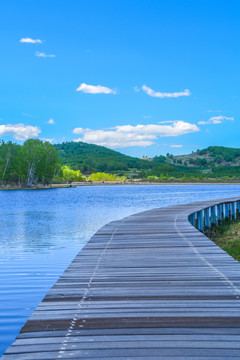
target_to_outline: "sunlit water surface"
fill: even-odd
[[[137,212],[153,208],[217,198],[240,196],[240,185],[178,185],[126,186],[98,186],[36,191],[32,190],[20,191],[0,191],[0,340],[0,355],[10,345],[29,316],[61,274],[94,233],[104,224]]]

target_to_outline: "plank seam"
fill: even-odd
[[[71,321],[65,337],[61,345],[57,358],[62,358],[63,354],[65,353],[69,338],[76,323],[79,313],[80,315],[82,305],[87,297],[87,295],[93,281],[95,275],[99,267],[101,261],[103,257],[115,235],[117,231],[120,227],[125,221],[126,218],[123,218],[123,219],[120,223],[115,229],[105,247],[99,257],[95,267],[92,275],[88,283],[85,291],[82,298],[78,304],[77,305],[77,309]],[[83,327],[83,324],[79,326]]]

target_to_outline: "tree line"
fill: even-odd
[[[162,156],[155,157],[152,161],[140,160],[144,165],[147,164],[151,168],[142,167],[138,172],[136,168],[130,171],[129,163],[127,162],[127,171],[117,171],[113,171],[109,174],[95,169],[90,172],[89,169],[82,174],[81,163],[73,167],[61,161],[61,155],[63,148],[38,139],[30,139],[25,141],[23,145],[16,144],[10,141],[8,142],[0,141],[0,186],[11,185],[22,187],[42,184],[47,185],[55,183],[87,182],[116,181],[123,182],[127,180],[126,174],[132,178],[136,178],[148,181],[170,182],[173,181],[187,181],[191,182],[200,181],[212,181],[221,179],[225,182],[240,180],[240,166],[236,164],[235,166],[214,166],[207,168],[183,166],[185,164],[172,164],[166,162],[166,158]],[[61,144],[69,151],[74,154],[76,161],[88,153],[94,152],[84,160],[91,162],[91,157],[97,161],[100,159],[110,161],[113,157],[114,151],[93,145],[89,147],[85,144],[70,145],[70,142]],[[231,155],[231,149],[219,147],[211,147],[206,150],[216,157],[221,150],[224,157]],[[239,149],[233,149],[234,157],[238,158],[240,151]],[[121,154],[116,152],[116,162],[118,163]],[[121,161],[129,160],[127,156],[122,155]],[[201,155],[204,150],[196,152]],[[132,165],[136,165],[134,157]],[[168,157],[172,156],[168,153]],[[99,147],[101,151],[98,152]]]
[[[65,165],[61,166],[58,149],[46,141],[42,141],[38,139],[30,139],[25,141],[23,145],[16,144],[10,141],[8,142],[0,141],[0,186],[11,184],[17,185],[21,187],[25,186],[29,187],[37,184],[48,185],[54,183],[64,183],[92,181],[126,181],[126,176],[119,177],[115,174],[99,173],[101,172],[94,173],[89,176],[84,176],[80,170],[74,170]]]
[[[24,185],[31,186],[34,184],[49,184],[53,183],[61,168],[57,149],[47,141],[42,141],[38,139],[30,139],[25,141],[23,145],[16,144],[10,141],[8,142],[0,141],[0,185],[15,183],[20,187]]]

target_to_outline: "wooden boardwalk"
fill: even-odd
[[[188,222],[188,215],[196,210],[218,202],[216,201],[205,202],[150,210],[107,224],[96,233],[69,266],[30,317],[13,344],[1,359],[7,360],[84,359],[131,360],[210,359],[240,359],[240,264],[218,247]]]

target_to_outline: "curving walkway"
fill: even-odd
[[[215,200],[199,203],[156,209],[139,213],[105,225],[95,234],[62,275],[33,313],[10,348],[6,352],[2,359],[7,360],[84,359],[131,360],[211,359],[240,359],[240,264],[228,255],[188,222],[188,215],[193,212],[220,202]]]

